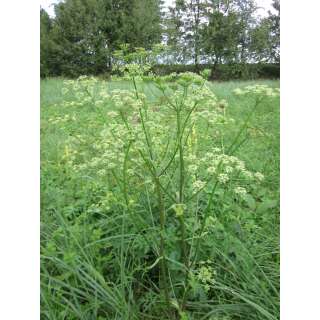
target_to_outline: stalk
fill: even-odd
[[[163,195],[159,184],[159,180],[155,179],[157,198],[158,196],[158,200],[160,219],[160,254],[161,262],[160,260],[161,275],[160,284],[164,294],[165,300],[169,308],[170,304],[167,276],[167,267],[165,253],[165,241],[164,237],[165,231],[165,211],[163,199]]]
[[[183,138],[183,133],[187,123],[189,117],[191,113],[189,113],[187,118],[183,124],[183,128],[181,128],[181,110],[183,106],[183,102],[180,107],[177,111],[177,132],[179,148],[179,171],[180,175],[179,180],[179,192],[178,201],[180,205],[183,205],[184,199],[185,170],[184,161],[184,157],[183,148],[184,146],[182,142]],[[185,217],[184,212],[179,218],[181,237],[180,241],[181,251],[181,256],[183,263],[185,267],[185,279],[184,283],[186,284],[188,280],[189,268],[189,264],[188,251],[186,237]],[[185,306],[185,299],[183,299],[181,306],[181,310],[184,310]],[[187,90],[184,91],[184,97],[187,93]]]
[[[178,200],[181,205],[183,203],[183,199],[184,179],[184,167],[183,148],[182,142],[181,125],[181,113],[180,109],[177,113],[177,131],[179,147],[179,170],[180,174],[179,181],[179,196]]]
[[[153,158],[153,154],[152,147],[150,140],[149,134],[146,128],[142,112],[141,108],[139,108],[139,114],[142,125],[143,130],[145,137],[148,148],[149,155],[152,161]],[[132,76],[132,79],[134,86],[136,98],[139,99],[139,95],[136,83],[136,81],[134,76]]]
[[[124,244],[125,224],[125,218],[124,209],[123,211],[122,223],[121,230],[121,249],[120,258],[121,280],[123,295],[125,298],[125,276],[124,255]],[[123,166],[123,192],[125,203],[126,204],[125,209],[130,212],[129,203],[128,193],[127,186],[127,167],[129,151],[131,146],[131,142],[130,141],[126,151]]]
[[[158,201],[159,212],[160,224],[160,247],[159,252],[161,261],[160,262],[160,270],[161,274],[160,281],[160,285],[163,292],[168,309],[170,308],[170,302],[168,284],[167,270],[167,266],[165,254],[165,237],[164,239],[165,231],[165,210],[163,196],[162,187],[156,172],[156,169],[152,163],[153,157],[152,147],[150,142],[149,135],[145,126],[144,120],[141,108],[139,108],[139,113],[144,134],[146,141],[147,146],[150,159],[146,159],[140,150],[140,154],[147,165],[150,172],[154,179]],[[132,78],[136,96],[139,100],[139,96],[135,79],[134,75]]]
[[[182,134],[180,133],[181,129],[181,117],[180,112],[181,111],[177,112],[177,125],[178,129],[179,145],[179,165],[180,169],[179,190],[179,197],[178,201],[182,206],[184,199],[184,185],[185,177],[184,158],[183,151],[182,138]],[[186,269],[188,269],[188,259],[187,248],[186,237],[185,226],[184,215],[183,215],[179,217],[179,218],[181,233],[181,247],[182,259],[185,265]]]
[[[236,145],[241,135],[247,127],[249,122],[257,107],[261,101],[261,99],[257,99],[255,104],[251,111],[248,115],[244,123],[238,132],[234,140],[231,144],[227,150],[227,155],[228,153],[232,154],[236,151],[241,144]],[[218,185],[218,180],[217,180],[214,185],[210,194],[209,200],[207,206],[204,211],[204,218],[203,218],[199,236],[197,240],[195,255],[192,264],[195,262],[200,245],[201,236],[204,230],[206,220],[210,212],[213,201],[213,197],[216,189]],[[221,161],[218,165],[218,173],[220,167]]]
[[[203,217],[198,238],[195,245],[195,252],[192,260],[190,263],[189,268],[191,268],[196,261],[200,247],[201,237],[203,233],[205,227],[205,223],[209,215],[213,201],[213,197],[216,189],[218,185],[218,181],[217,179],[212,189],[210,194],[209,199],[207,206],[204,211],[204,217]],[[235,138],[225,153],[229,154],[233,154],[242,144],[246,139],[237,144],[238,141],[242,134],[248,126],[248,124],[254,112],[262,100],[263,99],[257,99],[254,106],[248,115],[239,131],[238,132]],[[187,285],[183,297],[182,306],[184,306],[186,302],[186,298],[187,294],[190,289],[190,285]],[[218,174],[221,163],[221,161],[218,165],[217,174]],[[192,197],[187,200],[190,200],[193,196]]]

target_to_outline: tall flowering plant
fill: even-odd
[[[151,223],[153,231],[149,238],[144,234],[145,241],[152,239],[152,248],[155,258],[154,262],[148,269],[160,267],[160,288],[167,305],[176,309],[183,318],[188,299],[197,282],[206,291],[214,287],[215,272],[211,261],[201,261],[200,251],[206,235],[215,218],[214,208],[217,204],[215,196],[217,190],[232,190],[234,196],[240,200],[247,194],[250,183],[260,183],[265,177],[259,172],[252,172],[246,168],[245,162],[234,155],[243,142],[243,133],[246,129],[255,110],[266,96],[273,97],[278,94],[278,90],[259,85],[234,90],[238,96],[249,94],[255,97],[251,111],[230,144],[226,145],[224,137],[225,126],[235,121],[228,116],[228,101],[218,99],[207,82],[208,70],[200,75],[188,72],[161,77],[151,73],[152,65],[164,50],[160,45],[150,53],[141,48],[131,53],[125,45],[121,51],[116,52],[115,66],[119,75],[130,81],[133,90],[117,90],[108,91],[103,88],[97,88],[95,78],[82,77],[76,81],[68,81],[63,90],[65,94],[73,93],[79,106],[83,103],[88,103],[101,114],[105,127],[94,139],[92,156],[82,161],[72,162],[74,169],[82,173],[94,172],[107,184],[110,191],[106,200],[106,211],[111,210],[116,201],[119,206],[119,199],[112,195],[112,190],[118,190],[121,195],[120,203],[123,211],[122,234],[128,228],[126,216],[130,218],[133,224],[138,220],[142,220],[145,224]],[[146,205],[144,199],[148,199],[147,210],[151,215],[151,221],[139,215],[140,209]],[[123,262],[125,252],[122,238],[121,261]],[[173,258],[171,253],[173,247],[180,250]],[[174,271],[177,275],[175,282],[171,275]],[[125,282],[125,273],[120,278]]]

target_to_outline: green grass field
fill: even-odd
[[[279,135],[280,131],[279,97],[264,98],[251,114],[256,100],[250,95],[236,96],[233,89],[259,84],[279,89],[279,81],[214,82],[206,84],[219,101],[226,100],[228,105],[223,111],[232,121],[211,127],[201,118],[198,126],[192,125],[186,134],[185,155],[187,160],[190,153],[200,157],[217,146],[227,151],[236,136],[240,134],[233,156],[243,160],[248,171],[263,173],[264,179],[260,182],[243,182],[238,174],[227,183],[215,188],[216,179],[209,180],[203,192],[193,195],[192,179],[207,180],[204,167],[191,175],[192,161],[183,165],[174,156],[170,170],[158,181],[167,187],[161,192],[166,220],[160,231],[162,208],[157,199],[157,184],[152,184],[152,166],[161,165],[157,155],[166,153],[163,141],[168,141],[167,149],[174,148],[175,129],[170,121],[173,117],[169,108],[165,109],[160,92],[154,85],[138,83],[138,92],[146,94],[146,102],[153,111],[145,114],[145,124],[149,129],[151,144],[149,149],[142,145],[141,150],[151,151],[150,159],[141,164],[130,143],[119,146],[118,137],[126,127],[118,125],[113,133],[114,141],[108,135],[110,126],[108,112],[112,111],[111,105],[95,107],[90,103],[72,104],[76,97],[69,91],[63,95],[63,79],[41,80],[41,303],[43,319],[177,319],[246,320],[279,319]],[[102,90],[108,94],[117,89],[134,91],[133,83],[126,81],[99,81],[94,85],[93,96]],[[178,202],[181,177],[184,177],[184,212],[179,214],[175,206]],[[232,192],[239,182],[248,192],[242,198]],[[112,149],[112,164],[100,160]],[[164,260],[161,254],[161,237],[165,241]],[[166,278],[164,281],[161,268],[166,259]],[[137,131],[140,139],[144,142],[143,131]],[[169,301],[163,295],[167,285]],[[195,252],[194,264],[190,263]],[[139,118],[136,124],[141,129]]]

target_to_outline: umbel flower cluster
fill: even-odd
[[[110,97],[106,90],[102,87],[97,78],[93,77],[84,76],[80,76],[77,80],[65,80],[63,83],[62,94],[67,98],[64,102],[64,107],[79,107],[88,105],[92,107],[100,107],[109,102]],[[68,96],[71,97],[71,101],[67,100]]]
[[[245,193],[245,186],[249,180],[262,181],[261,174],[256,174],[247,170],[244,162],[234,156],[225,154],[223,149],[219,142],[220,138],[217,130],[233,120],[226,116],[227,103],[223,100],[219,101],[215,95],[206,84],[205,79],[195,74],[188,73],[179,75],[174,74],[168,77],[170,81],[168,85],[164,85],[168,79],[161,79],[157,84],[165,93],[161,106],[157,103],[149,104],[145,94],[141,92],[136,93],[131,90],[114,90],[109,93],[101,90],[95,96],[95,106],[103,109],[106,120],[103,130],[99,134],[92,145],[93,150],[92,157],[83,162],[74,164],[74,169],[78,171],[96,173],[100,176],[113,177],[113,172],[121,169],[128,148],[128,174],[133,184],[143,185],[145,181],[152,182],[152,174],[146,180],[146,158],[150,156],[150,161],[153,167],[158,168],[158,175],[162,170],[161,181],[165,184],[169,184],[174,195],[176,193],[174,181],[170,182],[171,176],[175,174],[175,165],[178,159],[177,145],[182,142],[184,149],[184,168],[186,191],[191,195],[200,191],[208,191],[212,182],[217,181],[222,185],[238,182],[234,187],[235,193],[240,195]],[[82,84],[84,77],[72,83],[69,82],[77,97],[80,96],[77,90],[81,85],[85,85],[88,91],[93,94],[95,81],[89,78]],[[183,132],[177,133],[175,108],[181,108],[179,112],[184,125]],[[209,151],[202,149],[200,141],[204,141],[212,138],[213,142]],[[53,124],[57,121],[67,121],[70,117],[63,119],[54,119]],[[173,164],[164,171],[171,158]],[[244,183],[244,185],[238,185],[239,181]]]
[[[252,86],[248,86],[243,89],[238,88],[234,90],[234,93],[237,95],[245,95],[249,94],[254,95],[260,95],[264,96],[275,97],[279,95],[280,91],[278,88],[271,88],[266,85],[250,85]]]
[[[107,191],[105,196],[97,200],[95,207],[111,213],[115,205],[119,205],[119,197],[114,196],[115,190],[119,191],[123,197],[122,208],[135,215],[135,210],[144,205],[142,199],[148,197],[150,210],[154,211],[159,230],[159,248],[157,252],[161,267],[161,280],[166,300],[169,301],[170,291],[168,287],[166,255],[166,222],[171,216],[179,226],[179,245],[181,245],[181,260],[186,281],[191,278],[203,285],[206,293],[215,284],[214,277],[215,272],[209,264],[198,267],[196,261],[206,223],[212,212],[212,204],[216,189],[231,191],[239,201],[250,191],[250,184],[263,182],[264,177],[262,173],[249,170],[244,162],[233,154],[239,142],[241,130],[229,147],[224,145],[224,129],[235,121],[228,116],[228,104],[226,100],[219,100],[206,81],[207,71],[200,75],[188,72],[161,77],[150,74],[151,64],[131,61],[127,61],[121,51],[118,55],[120,61],[117,70],[124,74],[126,78],[131,80],[131,89],[110,89],[106,83],[99,84],[96,78],[82,76],[74,81],[65,81],[62,91],[65,96],[69,96],[73,99],[64,101],[65,107],[90,107],[98,115],[102,125],[96,126],[92,119],[88,119],[88,136],[79,135],[75,125],[76,119],[73,115],[62,118],[52,118],[48,120],[53,124],[70,123],[75,138],[67,141],[68,146],[65,150],[64,159],[76,174],[95,178],[106,186]],[[277,90],[260,85],[234,90],[237,95],[252,94],[258,97],[259,102],[263,96],[273,97],[279,94]],[[187,220],[191,216],[196,220],[198,234],[185,234]],[[183,296],[187,298],[189,285],[185,283]],[[146,57],[143,51],[140,56],[143,61]],[[91,151],[83,152],[84,146]],[[205,205],[194,205],[200,201]],[[195,206],[198,210],[195,216]]]

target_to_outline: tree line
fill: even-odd
[[[280,0],[273,0],[273,11],[261,19],[256,15],[258,8],[255,0],[175,0],[172,6],[166,8],[163,0],[66,0],[54,5],[55,16],[51,18],[44,9],[40,8],[40,72],[42,77],[49,76],[66,76],[73,77],[83,74],[99,75],[110,72],[114,58],[114,54],[124,43],[133,49],[139,47],[150,49],[156,44],[161,43],[166,44],[168,48],[165,59],[159,61],[159,65],[192,65],[196,72],[200,70],[202,65],[211,65],[213,69],[225,64],[233,66],[271,63],[278,64],[280,60]]]

